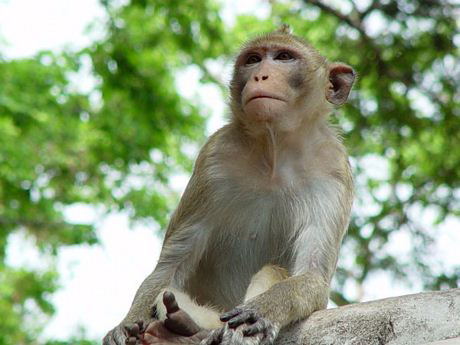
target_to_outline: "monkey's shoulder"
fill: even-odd
[[[222,155],[228,152],[234,151],[235,146],[236,142],[233,133],[231,124],[227,124],[221,128],[211,135],[201,149],[195,162],[195,169],[205,168],[207,165],[212,164],[215,159],[219,159]]]

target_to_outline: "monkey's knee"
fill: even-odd
[[[289,274],[287,270],[281,267],[274,265],[265,265],[262,269],[253,276],[246,292],[244,302],[266,291],[270,288],[275,284],[279,282],[288,278]]]
[[[173,293],[179,307],[189,315],[197,325],[205,329],[213,329],[222,327],[223,323],[219,319],[220,312],[211,307],[207,306],[198,305],[189,295],[182,291],[172,288],[166,288],[160,292],[155,301],[156,312],[158,319],[162,321],[167,318],[167,312],[166,307],[163,302],[163,297],[165,290]]]

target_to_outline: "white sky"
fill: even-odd
[[[58,266],[63,288],[52,298],[58,311],[46,329],[45,336],[56,338],[66,338],[77,330],[78,325],[85,326],[90,337],[101,339],[105,332],[118,323],[127,311],[137,288],[143,279],[152,271],[159,254],[161,242],[155,234],[155,229],[140,226],[130,229],[126,216],[122,214],[114,214],[99,222],[98,231],[101,241],[101,246],[83,246],[61,249]],[[96,0],[63,1],[59,0],[0,0],[0,37],[7,41],[0,46],[0,52],[10,58],[29,56],[43,49],[59,50],[65,46],[80,48],[88,44],[93,36],[85,34],[85,27],[95,19],[104,19],[104,13]],[[30,239],[21,234],[15,234],[10,239],[8,250],[8,263],[16,265],[26,264],[37,267],[43,264]],[[458,220],[452,220],[447,231],[442,231],[438,247],[443,248],[442,255],[443,260],[452,264],[460,262],[460,258],[455,245],[460,240],[458,232],[459,225]],[[210,120],[209,129],[211,132],[222,125],[225,105],[218,91],[211,87],[204,87],[198,91],[214,114]],[[365,289],[371,291],[366,297],[373,298],[405,293],[408,289],[392,285],[384,275],[375,274],[375,278]],[[245,12],[267,14],[267,9],[257,1],[228,0],[225,7],[224,18],[229,23],[236,13]],[[180,92],[187,97],[194,97],[197,84],[197,72],[192,69],[184,72],[180,77],[188,81],[179,85],[188,85],[188,88],[180,88]],[[90,221],[97,218],[94,210],[75,205],[68,213],[69,218],[80,221],[84,219]],[[411,246],[401,235],[398,240],[404,247]],[[186,180],[178,178],[178,190],[184,187]]]

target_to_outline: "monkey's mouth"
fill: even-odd
[[[267,93],[256,93],[248,99],[245,103],[246,104],[247,104],[252,101],[258,99],[264,99],[262,98],[269,99],[273,99],[286,102],[286,100],[276,95],[271,94]]]

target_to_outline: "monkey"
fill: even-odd
[[[198,154],[191,177],[167,228],[159,260],[154,270],[142,283],[124,320],[105,336],[104,345],[124,345],[128,336],[125,326],[142,320],[145,325],[158,318],[166,321],[168,312],[163,295],[172,293],[178,305],[199,328],[208,330],[200,344],[273,344],[281,328],[293,322],[306,318],[314,312],[327,307],[329,286],[337,264],[339,248],[348,227],[353,199],[353,181],[347,153],[337,129],[328,122],[333,108],[346,103],[356,76],[352,67],[340,62],[330,62],[305,40],[292,34],[288,26],[257,37],[243,46],[235,61],[233,75],[230,84],[230,121],[210,137]],[[284,273],[277,276],[275,267],[280,267]],[[152,316],[152,307],[156,308],[157,314]]]

